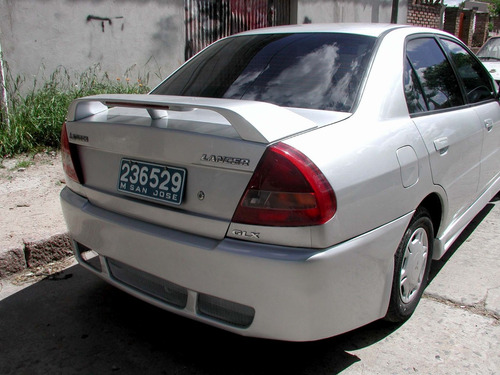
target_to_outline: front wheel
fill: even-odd
[[[434,233],[433,226],[428,210],[420,208],[415,213],[399,245],[395,255],[395,265],[391,296],[389,307],[385,319],[394,322],[402,322],[408,319],[412,315],[416,308],[428,281],[432,257]]]

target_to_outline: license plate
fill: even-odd
[[[176,205],[180,205],[182,201],[184,189],[184,185],[187,173],[185,169],[181,168],[122,158],[120,168],[118,186],[118,191],[154,200]]]

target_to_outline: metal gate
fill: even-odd
[[[290,0],[185,0],[186,35],[185,58],[187,60],[202,49],[217,40],[235,33],[248,30],[270,26],[285,25],[290,23]]]

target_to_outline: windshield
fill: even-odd
[[[322,33],[303,33],[301,34],[271,34],[238,36],[225,39],[212,45],[190,60],[176,72],[155,89],[152,94],[174,95],[252,100],[267,102],[281,106],[350,112],[359,92],[361,82],[365,74],[375,41],[374,37],[346,34]]]
[[[493,38],[489,40],[488,40],[478,52],[477,55],[481,60],[500,60],[500,38]]]

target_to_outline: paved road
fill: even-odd
[[[264,374],[500,374],[500,203],[498,199],[487,206],[463,234],[445,259],[433,265],[431,282],[416,312],[408,322],[400,326],[378,322],[338,337],[311,343],[289,343],[243,338],[167,313],[124,294],[78,266],[69,268],[55,278],[41,281],[0,300],[0,374]]]

